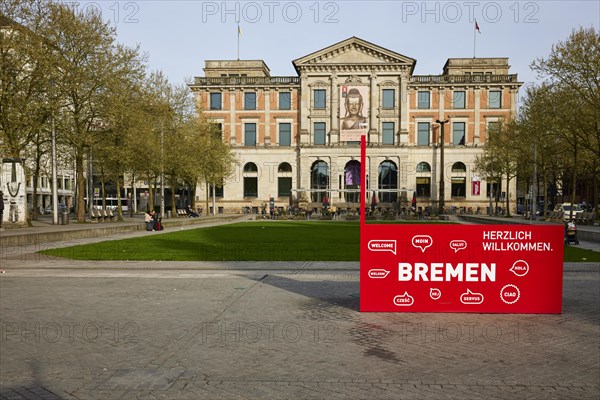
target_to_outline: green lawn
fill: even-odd
[[[596,252],[591,250],[583,249],[576,246],[572,246],[568,245],[570,246],[565,246],[564,255],[564,261],[569,262],[600,262],[600,252]]]
[[[66,258],[86,260],[141,260],[202,261],[350,261],[359,260],[359,222],[303,221],[292,222],[272,221],[257,221],[174,232],[157,235],[150,232],[144,237],[105,242],[44,251],[42,253]]]
[[[177,261],[359,261],[359,222],[303,221],[258,221],[171,232],[158,235],[150,232],[145,236],[137,238],[102,242],[65,248],[46,250],[40,253],[66,258],[85,260],[126,260],[145,261],[154,260]],[[600,253],[581,249],[574,246],[565,246],[565,261],[574,262],[600,262]]]

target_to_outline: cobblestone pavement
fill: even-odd
[[[565,265],[562,315],[431,314],[403,313],[359,313],[358,263],[181,263],[176,267],[159,263],[81,263],[70,261],[64,270],[54,263],[50,269],[43,261],[20,259],[22,269],[12,268],[0,276],[0,399],[421,399],[426,398],[475,399],[483,398],[600,399],[600,270],[596,264]]]

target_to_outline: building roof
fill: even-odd
[[[411,58],[374,44],[358,37],[354,36],[294,60],[293,64],[298,74],[303,66],[307,66],[313,64],[345,65],[352,64],[363,65],[367,64],[384,65],[396,64],[405,66],[410,68],[410,74],[412,74],[416,65],[416,60]]]

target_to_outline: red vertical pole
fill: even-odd
[[[363,226],[365,223],[366,197],[366,139],[365,135],[361,135],[361,160],[360,164],[361,168],[361,173],[360,196],[360,219],[361,231]]]

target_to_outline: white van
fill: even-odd
[[[562,211],[563,213],[563,220],[566,221],[576,218],[576,214],[583,211],[580,206],[576,204],[574,206],[570,203],[563,203],[561,204],[557,204],[554,210],[555,211]],[[571,208],[572,210],[572,219],[571,216]]]

